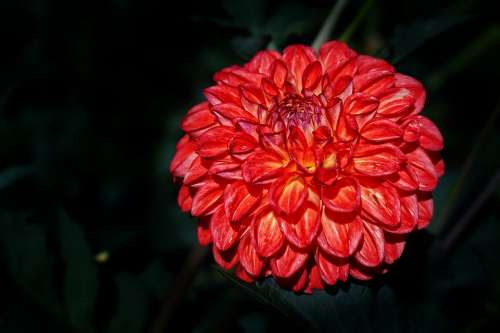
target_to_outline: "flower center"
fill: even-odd
[[[293,125],[299,127],[303,128],[307,126],[317,127],[321,122],[322,114],[321,107],[310,97],[305,97],[298,95],[289,95],[281,101],[278,107],[278,112],[283,122],[289,127]]]

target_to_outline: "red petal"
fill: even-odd
[[[383,261],[384,257],[384,245],[385,241],[384,237],[384,233],[382,229],[375,225],[367,222],[363,223],[364,229],[364,235],[362,245],[359,251],[355,255],[355,259],[361,264],[368,267],[374,267],[379,265]]]
[[[192,215],[195,216],[207,215],[212,213],[219,202],[223,194],[223,190],[220,185],[212,181],[205,183],[205,185],[198,189],[193,198],[191,212]]]
[[[355,115],[361,115],[365,114],[370,113],[376,110],[380,102],[375,98],[371,96],[363,94],[358,93],[350,96],[346,99],[344,109],[348,114]]]
[[[400,258],[404,250],[406,242],[406,235],[396,235],[389,233],[385,233],[384,256],[385,254],[384,262],[388,264],[393,264],[396,260]]]
[[[354,278],[363,281],[371,280],[378,272],[378,270],[376,269],[361,266],[361,265],[354,263],[350,265],[350,275]]]
[[[421,133],[419,141],[422,147],[428,150],[435,151],[440,151],[443,147],[443,138],[439,130],[434,123],[427,118],[422,116],[416,116],[419,118],[421,129],[420,133]]]
[[[224,194],[224,206],[226,215],[230,222],[239,220],[250,212],[261,198],[261,190],[254,188],[242,181],[236,181],[225,187]]]
[[[363,92],[368,95],[372,95],[375,96],[393,86],[394,84],[394,73],[387,71],[372,71],[367,73],[358,75],[355,76],[353,81],[356,92]]]
[[[274,62],[272,73],[272,77],[273,81],[276,85],[278,88],[282,88],[287,79],[288,71],[286,64],[282,61],[278,60]]]
[[[273,255],[282,248],[284,241],[284,237],[280,229],[278,220],[271,208],[267,207],[261,211],[254,217],[252,230],[253,232],[253,244],[259,254],[263,257],[269,257]]]
[[[229,125],[236,120],[245,120],[245,121],[257,123],[258,121],[255,116],[240,107],[230,103],[217,104],[219,105],[212,106],[212,111],[217,115],[219,119],[224,118],[230,120],[225,124]]]
[[[212,248],[214,259],[219,266],[226,270],[230,269],[235,265],[237,264],[239,260],[238,251],[238,247],[236,246],[226,251],[221,251],[214,245],[213,244]]]
[[[276,59],[280,59],[280,55],[277,51],[265,50],[263,51],[259,51],[246,65],[245,63],[245,68],[252,72],[262,73],[267,75],[270,71],[272,66]]]
[[[188,132],[196,131],[213,125],[216,121],[216,119],[209,109],[209,105],[206,101],[191,108],[181,122],[181,127],[183,131]]]
[[[237,88],[224,84],[219,83],[218,85],[207,88],[204,90],[204,94],[207,99],[211,105],[215,105],[223,103],[231,103],[236,105],[240,105],[240,96],[239,91]]]
[[[378,114],[383,115],[387,117],[392,117],[401,116],[406,114],[412,111],[414,106],[415,100],[413,96],[409,90],[404,88],[392,88],[385,91],[383,95],[379,97],[380,103],[378,110]]]
[[[297,272],[291,276],[286,278],[275,277],[279,285],[283,288],[289,289],[296,293],[301,291],[305,288],[308,283],[308,272],[306,267],[304,267]]]
[[[279,90],[275,84],[268,79],[264,78],[261,83],[261,88],[267,95],[271,96],[275,96],[279,95]]]
[[[376,222],[393,229],[397,228],[400,224],[400,202],[398,193],[391,185],[384,183],[380,184],[373,182],[364,181],[361,185],[361,206],[363,215]]]
[[[316,260],[322,280],[328,285],[334,285],[339,278],[341,273],[346,270],[344,268],[349,266],[348,260],[335,257],[328,254],[324,252],[320,249],[318,249],[316,255]],[[347,270],[348,273],[348,267]]]
[[[255,140],[253,136],[245,132],[237,132],[231,139],[228,144],[229,150],[232,155],[237,155],[249,153],[255,149],[258,144],[256,140]]]
[[[305,69],[311,62],[315,61],[316,57],[313,50],[309,47],[301,45],[294,45],[286,47],[283,53],[282,59],[286,64],[295,83],[296,88],[298,93],[302,91],[302,76]]]
[[[183,180],[183,183],[187,185],[195,183],[198,180],[202,177],[207,174],[208,170],[207,169],[202,163],[202,158],[199,156],[197,156],[191,165],[185,176]]]
[[[416,148],[415,150],[406,154],[408,161],[408,168],[412,169],[416,176],[418,180],[419,190],[424,191],[430,191],[434,190],[437,185],[438,180],[438,176],[436,170],[432,161],[429,157],[425,151],[420,148]]]
[[[389,182],[397,188],[404,191],[413,191],[417,190],[418,186],[418,181],[416,175],[411,168],[403,167],[399,172],[389,176]]]
[[[384,60],[365,55],[359,55],[356,60],[357,61],[358,71],[360,73],[367,73],[373,71],[382,71],[380,70],[394,72],[394,68],[390,64],[385,61]]]
[[[210,229],[213,239],[215,246],[222,251],[226,251],[235,244],[238,240],[240,234],[237,229],[230,224],[223,209],[222,205],[212,216],[210,224]]]
[[[299,248],[308,248],[315,240],[320,227],[320,220],[319,203],[314,203],[310,201],[307,201],[303,204],[301,209],[291,216],[279,218],[280,226],[283,233],[289,242]]]
[[[360,193],[359,184],[356,179],[349,177],[345,177],[333,183],[333,186],[328,186],[322,187],[322,201],[328,209],[337,212],[353,212],[360,206]]]
[[[184,144],[179,146],[178,146],[169,167],[170,171],[174,176],[179,177],[184,177],[188,171],[195,158],[198,156],[195,152],[195,146],[194,142],[189,141]]]
[[[390,120],[384,119],[375,119],[365,124],[361,130],[360,133],[363,138],[376,142],[381,142],[398,139],[402,137],[403,131],[396,123]]]
[[[321,240],[318,239],[319,244],[323,250],[332,255],[343,258],[351,255],[356,251],[363,236],[363,230],[362,225],[357,216],[350,216],[343,214],[336,214],[324,209],[321,217],[322,231],[320,234]]]
[[[308,252],[300,252],[294,249],[289,245],[287,245],[278,253],[277,257],[273,258],[270,262],[273,276],[280,278],[287,278],[292,276],[304,266],[307,260],[308,256]]]
[[[410,195],[400,196],[401,218],[401,225],[396,229],[391,231],[392,233],[396,233],[400,234],[404,233],[408,233],[412,231],[416,228],[417,224],[418,216],[418,210],[417,197],[414,193]]]
[[[191,209],[192,201],[192,197],[188,186],[182,185],[179,191],[178,197],[177,198],[177,202],[182,212],[189,212]]]
[[[401,169],[401,163],[405,163],[406,159],[405,155],[396,147],[390,144],[377,145],[359,144],[354,152],[353,163],[354,168],[359,172],[369,176],[382,176],[391,174],[397,172]]]
[[[251,240],[251,234],[247,233],[241,240],[239,244],[238,251],[241,264],[250,275],[255,277],[259,277],[261,273],[264,266],[264,261],[258,256],[257,252],[254,247]]]
[[[240,264],[236,266],[235,272],[236,276],[240,279],[247,283],[252,283],[255,281],[253,277],[248,274],[241,264]]]
[[[417,197],[418,201],[418,229],[422,229],[427,227],[431,220],[433,215],[433,201],[431,193],[419,193]]]
[[[314,90],[319,83],[321,79],[322,75],[322,67],[320,61],[316,61],[311,63],[305,68],[302,78],[302,83],[303,89],[312,90]]]
[[[205,246],[211,243],[213,239],[212,240],[212,235],[210,230],[210,226],[211,216],[206,216],[208,217],[203,217],[198,220],[197,229],[197,235],[200,245]]]
[[[284,175],[275,181],[271,186],[269,190],[269,195],[270,203],[277,212],[282,212],[286,214],[292,214],[300,208],[307,196],[307,185],[303,177],[297,174],[291,173]]]
[[[201,136],[196,139],[197,151],[199,155],[203,157],[208,158],[214,157],[228,152],[228,142],[232,137],[234,133],[234,128],[223,126],[219,126],[210,129],[202,134]]]
[[[421,83],[415,79],[411,77],[402,74],[396,73],[394,77],[395,79],[395,86],[405,88],[409,90],[415,101],[414,104],[414,109],[412,112],[413,114],[417,114],[421,112],[425,103],[426,97],[426,93]]]
[[[242,165],[243,177],[247,183],[256,183],[271,179],[277,177],[281,172],[284,165],[282,159],[278,155],[268,152],[260,151],[252,154],[248,158]]]
[[[321,45],[319,52],[319,58],[325,68],[325,71],[333,70],[339,67],[339,65],[345,64],[348,61],[356,56],[356,52],[351,49],[344,43],[337,41],[331,41]]]
[[[324,289],[323,283],[322,282],[321,275],[319,269],[316,264],[310,268],[308,282],[307,286],[305,288],[304,293],[309,294],[311,294],[313,290],[320,290]]]

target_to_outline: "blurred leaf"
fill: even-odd
[[[149,265],[146,270],[139,275],[139,278],[144,286],[158,301],[163,298],[167,289],[173,281],[173,277],[170,273],[166,271],[164,265],[158,260],[153,260]]]
[[[399,26],[397,27],[391,40],[391,47],[392,51],[391,62],[396,63],[402,60],[411,53],[423,45],[432,38],[466,21],[469,18],[465,16],[452,16],[446,14],[438,16],[423,19],[419,19],[408,24]]]
[[[26,176],[33,174],[34,168],[30,166],[14,166],[3,170],[0,174],[0,190],[10,186],[20,179]]]
[[[98,284],[97,270],[83,232],[77,224],[70,220],[66,213],[60,212],[59,217],[59,233],[61,249],[61,254],[66,266],[64,274],[64,288],[63,295],[69,322],[71,326],[84,332],[93,332],[92,325],[93,309],[96,301]]]
[[[116,313],[112,319],[108,328],[107,333],[139,333],[144,332],[144,328],[146,323],[149,307],[149,302],[146,290],[136,278],[127,273],[119,273],[116,279],[118,287],[118,291],[117,308]]]
[[[23,216],[15,216],[8,214],[4,214],[0,221],[0,243],[4,249],[2,251],[7,261],[9,273],[13,281],[28,295],[37,303],[50,313],[56,315],[60,313],[60,306],[58,301],[53,283],[53,273],[54,265],[47,246],[47,242],[45,234],[42,228],[38,225],[25,223]]]
[[[352,282],[331,288],[326,291],[316,291],[311,295],[297,294],[279,287],[274,280],[270,278],[258,283],[248,284],[239,280],[230,273],[217,269],[220,273],[238,286],[242,288],[261,302],[272,306],[304,328],[318,332],[330,331],[343,332],[369,332],[376,328],[380,328],[380,332],[393,331],[397,328],[403,326],[403,317],[398,310],[398,306],[392,290],[388,286],[378,287]],[[380,315],[377,310],[381,307],[393,309],[394,313]],[[381,318],[392,317],[396,322],[392,320],[387,322]]]

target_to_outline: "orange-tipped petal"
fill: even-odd
[[[254,217],[252,230],[253,234],[253,244],[259,255],[266,258],[270,257],[279,251],[283,246],[285,239],[280,229],[278,220],[271,207],[266,207]]]
[[[357,249],[363,237],[363,230],[361,222],[357,216],[348,216],[344,214],[334,213],[324,209],[321,217],[322,231],[318,239],[318,242],[321,248],[328,253],[337,257],[343,258],[351,256]]]
[[[322,200],[325,206],[331,211],[348,213],[357,210],[360,205],[360,193],[359,182],[355,178],[349,177],[345,177],[333,183],[333,186],[326,186],[322,188]]]
[[[264,261],[259,256],[255,248],[252,243],[252,237],[250,233],[247,233],[241,240],[239,244],[238,251],[240,262],[247,272],[252,276],[258,277],[261,273],[264,266]]]
[[[363,223],[364,231],[364,235],[360,250],[355,253],[355,259],[361,264],[367,267],[375,267],[379,265],[384,259],[384,246],[385,242],[384,233],[382,229],[375,225],[368,222]]]
[[[225,187],[224,194],[224,204],[226,215],[230,222],[236,221],[247,215],[256,205],[259,201],[261,197],[261,189],[255,188],[242,181],[236,181]]]
[[[219,207],[212,216],[210,224],[210,229],[213,239],[214,244],[220,251],[225,251],[232,247],[238,240],[240,234],[236,227],[230,224],[223,207]]]
[[[305,179],[298,174],[291,173],[284,175],[275,181],[271,186],[269,192],[269,200],[275,211],[287,214],[291,214],[299,209],[307,197],[307,185]]]
[[[280,278],[289,278],[302,268],[303,268],[307,260],[308,256],[308,252],[301,252],[289,245],[286,245],[275,257],[270,260],[271,268],[273,276]]]

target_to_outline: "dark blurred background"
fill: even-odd
[[[272,43],[280,49],[291,43],[310,44],[336,1],[196,1],[124,0],[4,0],[0,1],[0,225],[0,332],[128,332],[255,332],[333,330],[340,332],[455,332],[497,331],[500,324],[500,157],[499,105],[500,91],[500,19],[494,1],[348,1],[331,37],[344,36],[355,50],[387,59],[395,64],[398,71],[417,77],[427,87],[428,99],[424,114],[435,121],[445,137],[446,172],[435,194],[436,213],[429,229],[411,236],[402,258],[387,275],[365,284],[353,282],[307,297],[281,291],[269,281],[251,287],[239,284],[213,267],[213,259],[197,247],[195,221],[176,207],[176,190],[167,167],[181,133],[178,122],[189,107],[203,100],[202,89],[210,85],[212,73],[226,66],[245,63],[253,53]],[[354,30],[349,30],[356,17],[360,18]]]

